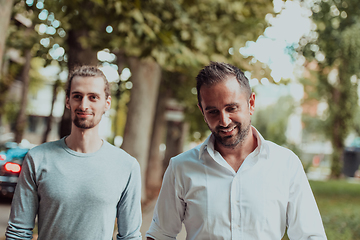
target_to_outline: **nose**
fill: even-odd
[[[223,127],[227,127],[231,122],[231,120],[229,115],[230,114],[226,112],[222,112],[221,114],[220,112],[219,125]]]
[[[88,102],[87,98],[83,97],[85,98],[82,98],[79,108],[84,111],[88,109],[89,101]]]

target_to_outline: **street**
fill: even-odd
[[[0,198],[0,240],[5,239],[5,232],[9,215],[10,213],[11,200],[9,199],[4,198]]]

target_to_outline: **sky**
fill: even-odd
[[[259,61],[267,64],[271,70],[271,75],[275,82],[279,82],[282,78],[292,80],[288,86],[271,84],[267,79],[260,79],[261,85],[258,80],[251,79],[250,82],[253,88],[258,93],[257,104],[264,107],[275,102],[279,96],[290,94],[299,102],[303,96],[303,90],[301,84],[297,83],[297,78],[301,72],[301,68],[304,62],[302,57],[297,58],[295,53],[295,62],[286,51],[287,47],[292,46],[298,46],[299,41],[302,36],[309,35],[314,26],[310,18],[311,14],[310,10],[301,6],[298,0],[284,2],[280,0],[273,0],[274,4],[274,11],[279,14],[274,17],[269,13],[266,18],[270,25],[264,32],[255,42],[251,41],[238,51],[245,56],[253,56]]]
[[[304,93],[303,86],[296,80],[301,76],[304,61],[304,57],[298,56],[295,52],[292,58],[286,50],[289,47],[298,47],[301,37],[309,35],[316,26],[311,20],[311,10],[301,6],[299,1],[296,0],[283,2],[282,0],[273,0],[274,6],[274,11],[279,14],[275,15],[267,14],[266,19],[270,25],[258,39],[254,42],[248,42],[245,47],[239,50],[242,55],[247,56],[253,56],[259,61],[267,64],[271,70],[271,76],[276,83],[283,79],[291,79],[290,83],[286,85],[282,84],[271,84],[268,79],[249,79],[253,89],[256,93],[256,108],[264,108],[271,104],[275,104],[279,97],[290,94],[299,105],[294,109],[294,113],[289,117],[286,135],[289,141],[297,144],[301,144],[302,135],[301,114],[302,111],[300,103]]]

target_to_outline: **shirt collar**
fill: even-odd
[[[268,155],[269,151],[269,147],[268,144],[261,134],[258,131],[255,127],[251,126],[253,133],[255,136],[257,140],[258,145],[256,149],[253,151],[254,155],[258,155],[260,153],[267,155]],[[214,155],[215,150],[214,147],[215,138],[214,138],[213,134],[210,134],[207,138],[202,145],[200,149],[199,160],[206,149],[210,155]]]

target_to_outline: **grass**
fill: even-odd
[[[332,180],[324,182],[316,181],[309,181],[314,194],[321,214],[328,240],[360,240],[360,184],[350,183],[344,180]],[[288,239],[286,235],[283,239],[284,240]]]
[[[338,181],[316,182],[310,182],[312,188],[322,217],[326,233],[329,240],[360,240],[360,184],[350,183],[343,180]]]

